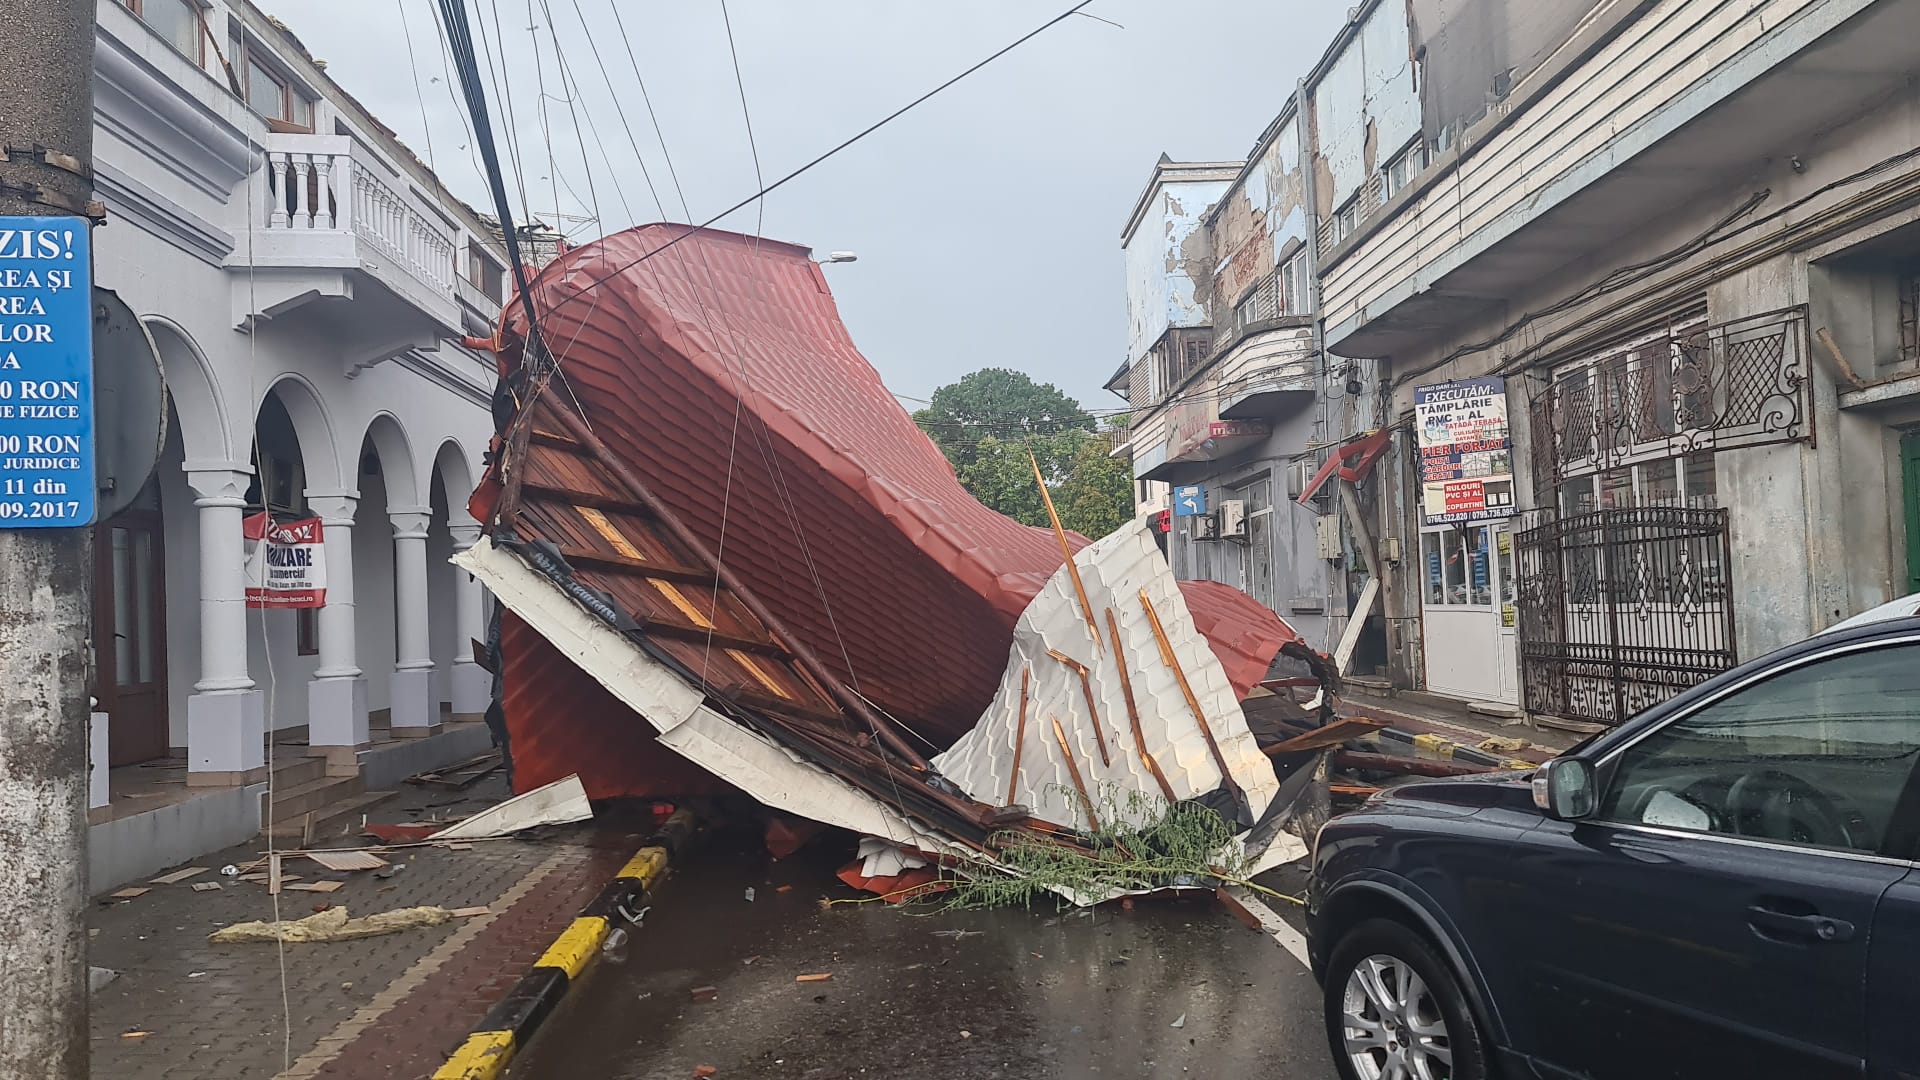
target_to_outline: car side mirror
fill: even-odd
[[[1597,808],[1596,773],[1590,761],[1575,757],[1559,757],[1548,762],[1535,772],[1531,782],[1533,799],[1537,808],[1555,819],[1572,821],[1591,816]]]

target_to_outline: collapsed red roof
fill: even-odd
[[[961,487],[949,463],[883,385],[842,324],[824,276],[803,247],[726,232],[658,224],[636,227],[568,252],[542,270],[530,289],[545,340],[560,365],[559,394],[576,402],[597,436],[835,676],[933,743],[945,747],[974,724],[993,695],[1007,661],[1015,621],[1062,560],[1054,537],[985,508]],[[1264,676],[1277,649],[1298,637],[1276,615],[1240,592],[1210,583],[1185,583],[1187,602],[1240,696]],[[526,321],[517,300],[503,314],[503,374],[517,370]],[[475,500],[484,521],[500,484],[492,474]],[[544,709],[544,724],[588,722],[588,718]]]

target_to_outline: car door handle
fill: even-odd
[[[1759,905],[1752,905],[1747,908],[1749,925],[1757,931],[1807,938],[1825,943],[1839,943],[1851,941],[1857,931],[1853,923],[1821,914],[1790,914]]]

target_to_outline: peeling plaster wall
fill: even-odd
[[[1544,2],[1537,0],[1407,0],[1412,14],[1412,42],[1420,59],[1421,106],[1425,129],[1430,139],[1449,131],[1457,133],[1477,121],[1573,36],[1574,30],[1608,3]]]
[[[1233,306],[1306,240],[1306,210],[1297,119],[1286,120],[1237,183],[1223,195],[1212,222],[1212,248],[1219,260],[1214,270],[1210,300],[1216,325],[1230,325]]]
[[[1359,30],[1332,61],[1312,91],[1312,110],[1317,141],[1315,165],[1320,181],[1316,192],[1321,215],[1328,215],[1366,188],[1385,161],[1421,133],[1421,109],[1405,4],[1389,0],[1374,7]]]
[[[1209,291],[1212,257],[1203,224],[1206,212],[1227,189],[1228,181],[1193,181],[1160,184],[1152,196],[1145,217],[1123,246],[1127,277],[1128,331],[1128,362],[1137,362],[1171,326],[1201,326],[1211,322],[1202,298]]]

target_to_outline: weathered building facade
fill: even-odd
[[[95,180],[108,220],[94,234],[96,285],[115,292],[140,319],[163,361],[170,403],[166,451],[134,506],[97,525],[93,879],[97,889],[250,836],[272,808],[283,822],[488,744],[481,726],[442,723],[484,710],[491,682],[474,662],[469,639],[485,636],[481,587],[446,561],[479,535],[464,507],[490,434],[491,358],[464,348],[465,335],[489,335],[499,309],[506,263],[485,221],[460,202],[283,27],[243,0],[100,0],[94,64]],[[276,611],[247,606],[243,519],[259,514],[324,523],[325,606]]]
[[[1893,0],[1630,0],[1552,6],[1505,0],[1415,0],[1362,5],[1282,115],[1300,114],[1318,353],[1313,359],[1319,428],[1305,445],[1335,447],[1384,431],[1392,449],[1328,502],[1352,501],[1330,579],[1332,612],[1344,616],[1361,545],[1377,557],[1380,670],[1397,685],[1606,724],[1727,667],[1920,586],[1920,135],[1920,8]],[[1511,442],[1448,448],[1416,403],[1471,387],[1496,387]],[[1497,499],[1451,501],[1453,485],[1495,487],[1463,462],[1476,455],[1506,471]]]

